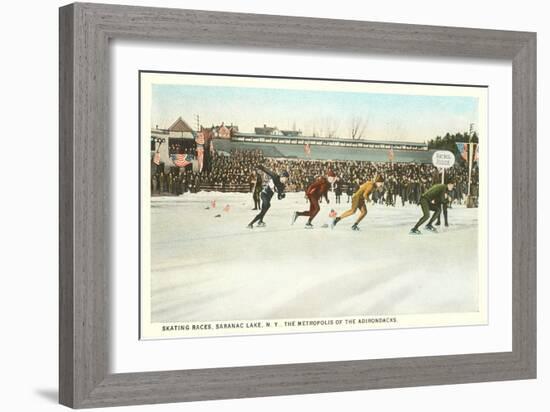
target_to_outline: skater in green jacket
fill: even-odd
[[[453,190],[454,186],[454,182],[450,181],[446,184],[435,184],[428,190],[421,195],[420,200],[420,205],[422,209],[423,215],[414,227],[410,231],[411,234],[421,234],[418,228],[429,219],[426,229],[436,233],[437,231],[432,225],[433,222],[440,217],[442,208],[446,208],[448,200],[447,192]],[[430,211],[434,212],[430,220]]]

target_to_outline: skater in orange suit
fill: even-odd
[[[312,221],[318,213],[320,209],[319,201],[323,196],[329,204],[328,193],[331,184],[335,181],[336,175],[332,170],[328,170],[326,176],[321,176],[315,180],[312,184],[310,184],[306,191],[306,197],[308,198],[310,206],[309,210],[300,212],[294,212],[292,219],[292,225],[296,221],[299,216],[308,216],[308,220],[304,228],[310,229],[313,228]]]
[[[356,213],[359,208],[360,214],[355,222],[352,226],[352,230],[359,230],[358,225],[367,214],[366,201],[373,190],[379,190],[384,184],[384,180],[381,175],[377,175],[372,181],[368,181],[361,185],[352,197],[352,205],[350,209],[335,218],[332,227],[334,227],[339,221]]]

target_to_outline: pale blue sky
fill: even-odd
[[[200,115],[201,125],[208,126],[223,122],[237,124],[242,132],[252,132],[255,126],[275,126],[281,129],[292,129],[294,124],[306,135],[327,135],[331,130],[337,137],[350,138],[352,124],[359,119],[364,130],[362,137],[367,139],[398,140],[422,142],[446,133],[464,132],[469,129],[469,124],[478,122],[478,97],[410,95],[301,90],[212,86],[169,85],[152,84],[152,125],[167,128],[179,115],[195,129],[196,125],[195,114]]]

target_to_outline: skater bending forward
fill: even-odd
[[[265,225],[263,219],[271,205],[271,200],[275,192],[277,192],[277,196],[279,200],[283,199],[285,195],[284,191],[286,182],[289,176],[288,172],[283,171],[280,176],[261,165],[257,167],[264,172],[270,177],[267,183],[263,188],[260,194],[261,202],[261,207],[260,211],[248,225],[247,227],[251,229],[253,228],[254,223],[258,222],[258,227],[264,227]]]
[[[310,184],[306,191],[306,196],[309,201],[310,206],[309,210],[300,212],[294,212],[291,223],[293,224],[299,216],[308,216],[308,220],[304,228],[313,229],[312,221],[318,213],[320,209],[320,201],[323,196],[327,203],[330,203],[328,197],[328,191],[330,186],[335,180],[336,176],[332,170],[328,170],[327,175],[318,177],[312,184]]]
[[[438,231],[432,226],[433,222],[440,218],[442,208],[444,211],[445,223],[448,227],[447,218],[447,207],[448,197],[447,192],[453,190],[454,186],[454,182],[450,181],[446,184],[435,184],[420,196],[420,205],[422,209],[423,215],[414,227],[410,231],[411,234],[421,234],[419,227],[427,221],[429,223],[424,227],[428,230],[434,232]],[[434,212],[430,219],[430,211]]]
[[[351,226],[352,230],[359,230],[358,225],[367,214],[366,201],[368,197],[375,189],[380,190],[384,184],[384,179],[381,175],[377,175],[372,181],[368,181],[361,185],[357,191],[353,195],[351,208],[334,219],[332,228],[341,220],[355,214],[358,209],[361,211],[355,223]]]

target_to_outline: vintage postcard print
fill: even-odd
[[[151,72],[139,72],[140,104],[140,339],[146,339],[357,330],[487,324],[486,209],[487,119],[487,88],[483,86],[391,83],[369,81]]]

